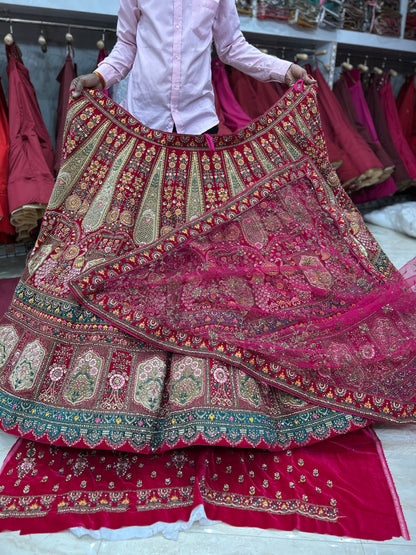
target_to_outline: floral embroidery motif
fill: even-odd
[[[158,410],[160,406],[160,402],[163,389],[166,372],[166,363],[158,357],[153,357],[137,365],[134,398],[135,402],[146,408],[148,410],[153,412]]]
[[[46,352],[40,341],[37,340],[26,345],[21,353],[11,374],[9,379],[12,386],[15,391],[31,389],[34,384],[44,359]]]
[[[70,375],[64,391],[64,399],[73,404],[79,404],[92,398],[94,395],[100,376],[101,371],[103,367],[104,361],[98,354],[89,349],[85,354],[77,357],[73,370]]]
[[[12,326],[0,326],[0,367],[4,365],[10,354],[18,343],[18,336],[14,327]]]
[[[238,390],[240,397],[246,401],[251,405],[256,407],[260,405],[261,401],[261,397],[260,390],[258,384],[255,379],[250,376],[242,371],[238,371],[237,375],[238,377]]]
[[[204,362],[200,359],[189,357],[185,357],[173,363],[170,386],[170,399],[172,403],[178,406],[184,406],[192,402],[203,394],[204,388]]]

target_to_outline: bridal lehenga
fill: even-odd
[[[366,227],[329,164],[316,102],[316,87],[297,82],[267,113],[234,134],[213,137],[170,134],[147,128],[110,99],[95,91],[70,102],[65,131],[62,164],[37,240],[8,310],[0,322],[0,412],[2,429],[25,438],[53,445],[151,453],[198,445],[256,448],[278,451],[306,445],[367,426],[370,421],[415,422],[416,398],[414,262],[399,271],[394,268]]]

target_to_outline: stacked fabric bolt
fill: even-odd
[[[288,20],[290,16],[291,10],[292,5],[294,4],[294,0],[258,0],[257,7],[257,18],[262,19],[273,19]]]
[[[248,15],[252,15],[253,13],[253,0],[236,0],[236,3],[237,11],[242,14]]]
[[[400,0],[378,0],[375,9],[374,24],[372,25],[371,32],[379,35],[383,35],[399,37],[401,32],[401,23]]]
[[[409,0],[407,11],[406,23],[404,33],[404,38],[414,40],[416,39],[416,0]]]

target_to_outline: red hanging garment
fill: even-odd
[[[7,112],[7,105],[5,99],[3,90],[0,78],[0,243],[4,243],[11,242],[15,234],[15,231],[9,220],[9,211],[7,195],[7,187],[9,156],[9,130]]]
[[[232,91],[234,95],[244,112],[249,115],[252,120],[263,114],[271,105],[264,103],[263,99],[258,97],[254,81],[256,80],[236,69],[233,68],[229,76],[229,80]]]
[[[395,166],[394,172],[392,176],[399,190],[408,187],[411,181],[409,174],[392,140],[389,128],[383,108],[381,104],[379,90],[382,85],[382,77],[373,74],[365,94],[366,101],[370,111],[377,135],[381,143],[391,158]]]
[[[388,75],[385,73],[384,78],[383,85],[380,90],[380,97],[381,103],[393,142],[408,172],[413,185],[416,185],[416,159],[404,135],[401,125],[394,97],[392,86]]]
[[[69,98],[71,81],[76,77],[76,69],[70,54],[68,52],[65,63],[57,77],[57,80],[60,84],[57,115],[56,129],[56,133],[55,135],[56,139],[54,163],[54,169],[55,175],[59,172],[61,160],[63,135],[64,131],[66,117]]]
[[[404,135],[408,142],[414,154],[416,154],[416,129],[415,120],[416,116],[415,103],[416,90],[415,85],[415,77],[413,75],[407,78],[400,91],[396,103],[398,110],[399,118]]]
[[[9,79],[9,125],[10,147],[8,189],[8,197],[11,223],[15,227],[17,234],[17,240],[23,240],[29,238],[37,231],[39,223],[43,215],[54,185],[53,170],[54,155],[52,143],[42,117],[33,86],[30,81],[29,73],[22,61],[21,54],[16,44],[6,46],[8,61],[7,71]]]
[[[382,168],[382,164],[366,142],[361,136],[351,125],[336,97],[330,88],[326,80],[317,67],[312,73],[318,83],[318,99],[325,138],[328,142],[328,146],[331,162],[333,158],[330,151],[331,142],[336,144],[343,153],[343,163],[337,171],[343,185],[348,191],[353,191],[369,185],[369,180],[377,169]]]

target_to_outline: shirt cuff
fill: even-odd
[[[284,60],[276,59],[276,61],[274,65],[271,70],[270,74],[271,80],[280,82],[281,83],[285,82],[285,77],[287,72],[289,68],[293,63],[293,62],[286,61]]]

